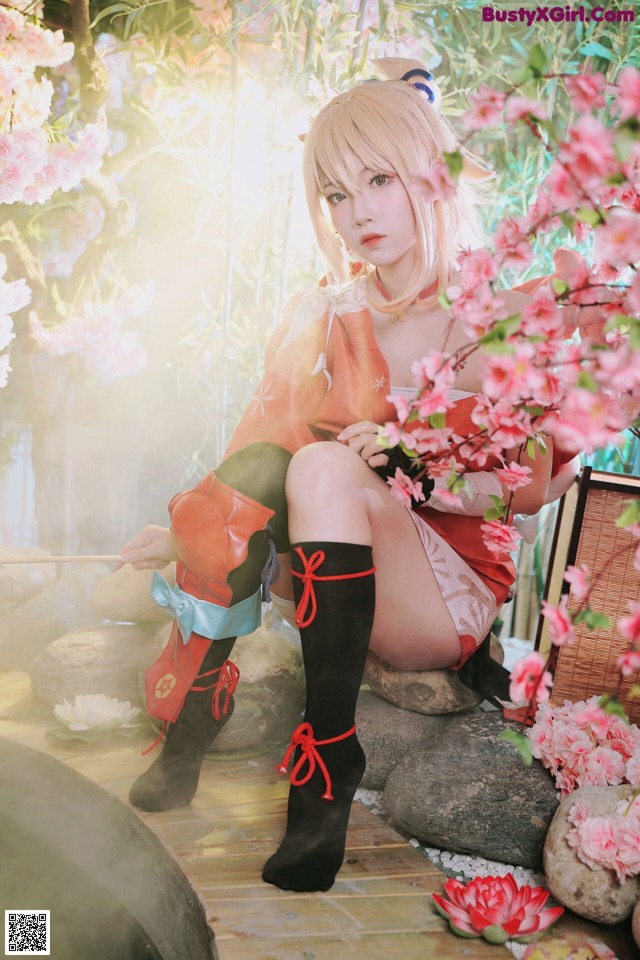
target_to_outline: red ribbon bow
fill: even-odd
[[[207,686],[192,686],[191,689],[199,692],[213,689],[211,700],[212,715],[215,720],[220,720],[222,715],[227,715],[230,698],[235,691],[240,677],[240,672],[236,665],[230,660],[225,660],[221,667],[197,676],[195,680],[201,680],[216,673],[220,673],[215,684]],[[220,699],[222,692],[227,689],[222,711],[220,709]]]
[[[323,774],[325,782],[325,791],[320,798],[329,801],[333,801],[331,778],[317,747],[341,741],[355,733],[356,729],[355,725],[346,732],[333,738],[322,740],[316,740],[313,734],[313,727],[307,722],[303,722],[293,732],[290,744],[280,765],[277,769],[281,774],[286,774],[289,763],[296,747],[300,746],[301,754],[290,775],[290,783],[294,786],[302,786],[310,780],[318,766]],[[306,774],[301,776],[302,769],[306,763],[308,767]]]
[[[327,576],[317,576],[315,572],[325,560],[326,554],[321,550],[317,550],[307,559],[301,547],[296,545],[295,550],[303,565],[303,572],[300,573],[292,569],[290,573],[303,581],[303,591],[295,612],[295,625],[300,629],[307,627],[313,622],[317,611],[317,602],[313,585],[314,581],[333,581],[359,578],[375,573],[375,567],[365,571]],[[309,617],[305,615],[310,604],[311,610]]]

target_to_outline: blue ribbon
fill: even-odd
[[[152,599],[167,610],[176,621],[184,643],[188,643],[190,636],[194,632],[209,639],[219,639],[234,636],[243,636],[254,632],[261,623],[261,593],[260,588],[251,596],[230,607],[223,607],[213,603],[198,599],[180,589],[177,585],[172,587],[158,572],[154,571],[151,590]]]

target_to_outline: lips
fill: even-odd
[[[361,245],[373,245],[380,240],[384,239],[384,236],[378,234],[370,233],[362,236],[360,240]]]

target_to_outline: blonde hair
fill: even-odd
[[[470,182],[487,179],[491,174],[469,154],[463,151],[463,172],[454,191],[446,199],[430,201],[410,183],[413,178],[425,172],[447,152],[457,150],[457,137],[448,120],[440,114],[425,95],[402,80],[374,80],[365,82],[331,100],[315,118],[305,138],[303,165],[306,196],[311,219],[320,248],[331,268],[333,281],[344,281],[350,276],[348,251],[335,233],[323,201],[323,184],[330,183],[343,186],[350,192],[356,188],[358,171],[353,164],[353,155],[366,167],[373,170],[393,168],[407,190],[415,216],[417,237],[415,266],[403,295],[392,301],[379,303],[371,299],[373,306],[386,314],[405,309],[418,295],[435,265],[439,287],[447,286],[454,272],[460,245],[469,233],[483,237],[474,211],[478,198]],[[361,272],[370,272],[367,264]]]

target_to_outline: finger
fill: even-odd
[[[337,436],[337,440],[343,442],[363,433],[376,433],[378,429],[378,425],[370,421],[361,421],[348,426]]]
[[[369,466],[373,469],[380,467],[386,466],[389,461],[388,455],[380,453],[372,456],[368,458],[367,462]]]
[[[372,438],[371,434],[363,434],[349,441],[348,444],[349,448],[362,457],[366,459],[375,452],[379,452],[372,443]]]

